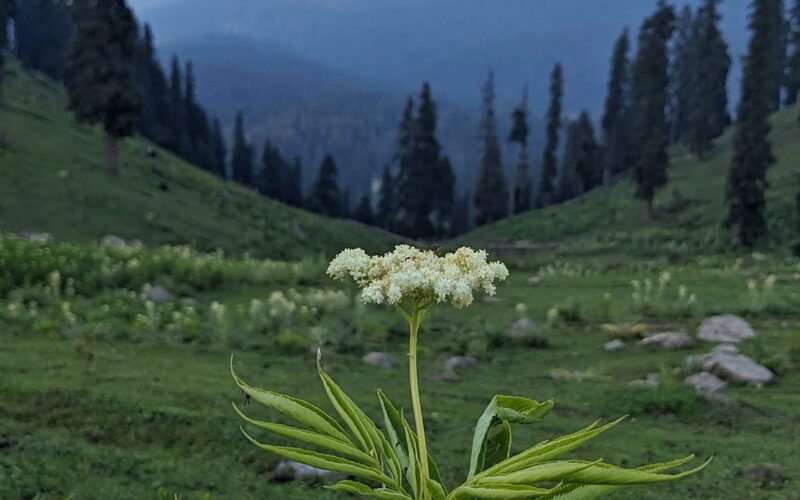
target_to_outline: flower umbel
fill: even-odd
[[[473,301],[473,293],[477,291],[492,295],[496,292],[495,281],[505,280],[508,275],[508,269],[501,262],[487,262],[487,252],[464,247],[440,257],[432,251],[419,249],[406,245],[398,245],[393,251],[381,256],[369,256],[360,248],[343,250],[329,265],[327,273],[336,280],[350,276],[362,289],[361,298],[366,303],[381,303],[398,304],[404,301],[433,304],[450,301],[455,308],[468,307]]]

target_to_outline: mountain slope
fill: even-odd
[[[538,244],[557,243],[564,252],[588,255],[616,254],[623,259],[630,255],[698,254],[703,255],[731,250],[731,236],[720,225],[726,214],[724,195],[732,151],[732,129],[718,140],[709,160],[700,163],[680,146],[672,149],[668,185],[660,190],[656,198],[658,213],[654,225],[646,226],[642,224],[643,206],[633,195],[634,187],[628,180],[612,187],[597,189],[580,198],[561,205],[523,214],[476,229],[459,240],[485,246],[527,243]],[[800,235],[800,223],[795,205],[795,195],[800,190],[797,163],[800,159],[800,135],[798,128],[798,109],[796,105],[774,114],[771,142],[777,161],[768,171],[767,214],[771,233],[763,245],[787,248]]]
[[[113,178],[103,167],[103,139],[100,129],[77,125],[66,110],[66,100],[61,87],[38,74],[27,73],[13,61],[7,68],[6,91],[10,107],[0,110],[0,136],[4,145],[0,150],[0,230],[17,232],[28,230],[49,232],[58,240],[77,241],[94,240],[108,234],[141,239],[146,245],[187,244],[204,251],[219,249],[235,254],[248,253],[257,257],[296,258],[321,253],[331,254],[346,246],[361,246],[375,250],[389,245],[391,236],[353,222],[329,219],[265,199],[252,191],[219,179],[163,151],[159,151],[160,168],[153,168],[147,154],[148,143],[138,138],[125,140],[121,145],[122,175]]]

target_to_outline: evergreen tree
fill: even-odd
[[[454,192],[456,180],[450,161],[446,156],[441,156],[435,166],[433,184],[435,188],[432,199],[432,217],[434,228],[433,236],[440,238],[452,235],[452,220],[455,200],[454,197]]]
[[[519,152],[516,172],[510,204],[509,214],[521,213],[529,209],[531,200],[531,183],[530,179],[527,152],[527,148],[529,129],[527,121],[527,85],[523,92],[523,97],[521,102],[514,110],[512,114],[512,129],[509,138],[510,142],[518,144]]]
[[[465,191],[462,195],[458,196],[454,205],[453,226],[453,234],[457,235],[465,233],[472,228],[471,217],[471,203],[472,197],[469,191]]]
[[[629,40],[627,27],[615,42],[611,62],[611,68],[609,74],[608,87],[602,120],[603,152],[603,184],[609,184],[615,174],[626,171],[629,164],[629,100],[630,86],[628,53],[629,49]]]
[[[787,73],[785,81],[785,105],[791,105],[796,103],[800,89],[800,0],[794,0],[792,8],[790,12],[790,33],[789,38],[791,49],[791,54],[787,62]]]
[[[182,139],[183,138],[185,121],[184,116],[183,79],[178,57],[173,55],[171,61],[169,79],[169,87],[167,97],[167,105],[169,117],[169,137],[166,146],[173,151],[180,152]]]
[[[4,85],[5,64],[4,60],[9,38],[7,31],[7,27],[16,13],[16,0],[0,0],[0,107],[5,106]]]
[[[73,5],[75,16],[75,28],[69,45],[67,66],[65,71],[70,107],[80,122],[102,125],[106,135],[107,151],[107,166],[113,174],[119,171],[118,150],[118,140],[133,133],[139,117],[140,106],[133,74],[134,59],[137,36],[137,29],[134,17],[124,0],[78,0]]]
[[[66,50],[72,29],[67,10],[67,0],[26,0],[18,3],[18,11],[14,21],[14,35],[16,55],[23,66],[40,71],[57,80],[62,80],[66,56]],[[0,4],[4,2],[9,2],[14,0],[0,0]]]
[[[634,143],[637,149],[633,171],[633,177],[637,185],[636,197],[645,201],[645,221],[649,222],[653,215],[653,200],[656,190],[667,182],[669,130],[665,115],[668,93],[668,61],[667,46],[674,27],[674,10],[662,0],[658,3],[656,12],[644,21],[640,30],[638,42],[638,50],[633,70],[633,83]]]
[[[389,231],[396,231],[398,205],[397,192],[397,187],[395,183],[395,178],[392,174],[389,165],[384,165],[379,192],[379,197],[376,218],[379,226]]]
[[[356,208],[354,215],[355,220],[364,224],[371,225],[375,224],[371,197],[368,190],[361,198]]]
[[[578,184],[578,195],[590,190],[601,184],[602,180],[602,171],[597,161],[598,153],[598,147],[592,123],[587,111],[583,111],[576,122],[577,140],[577,149],[573,161]]]
[[[227,150],[224,138],[219,120],[215,117],[212,121],[211,130],[211,140],[213,155],[213,160],[211,172],[223,179],[227,178],[227,172],[226,164]]]
[[[690,151],[702,159],[712,146],[712,140],[722,134],[731,121],[728,111],[727,80],[731,64],[726,44],[718,27],[720,17],[717,10],[719,0],[705,0],[698,12],[695,23],[693,50],[695,63],[693,67],[688,105],[688,121],[687,140]]]
[[[302,164],[299,157],[295,157],[293,164],[289,172],[289,177],[288,190],[286,202],[292,206],[301,207],[303,206],[302,175]]]
[[[338,174],[337,167],[333,158],[330,154],[326,154],[320,166],[318,176],[313,185],[309,196],[308,207],[315,212],[332,217],[339,217],[344,215],[348,208],[349,204],[339,187],[337,178]]]
[[[476,221],[478,225],[487,224],[506,217],[508,213],[508,189],[502,162],[500,146],[496,131],[494,103],[495,96],[493,72],[490,72],[482,90],[483,98],[483,116],[481,124],[482,153],[479,177],[475,195]]]
[[[137,128],[143,136],[163,145],[169,136],[169,121],[166,79],[157,58],[152,30],[149,25],[145,24],[141,40],[138,41],[135,59],[135,76],[137,88],[140,96],[141,108],[140,119]]]
[[[557,172],[557,163],[556,154],[558,150],[559,134],[561,127],[561,120],[563,89],[563,76],[561,64],[556,64],[551,74],[550,83],[550,104],[547,112],[546,141],[543,158],[540,186],[539,205],[548,206],[553,200],[556,188],[555,184]]]
[[[556,190],[553,201],[562,202],[572,199],[580,195],[580,189],[578,175],[576,171],[576,164],[580,155],[580,147],[581,139],[577,121],[570,121],[566,126],[564,151],[557,179]]]
[[[248,143],[245,135],[243,114],[240,110],[236,116],[235,120],[231,163],[232,177],[234,181],[244,185],[252,185],[253,181],[253,154],[251,145]]]
[[[415,129],[414,110],[413,98],[409,96],[406,101],[401,120],[398,125],[397,148],[394,159],[398,169],[398,174],[396,180],[396,201],[399,212],[395,217],[396,223],[395,229],[402,234],[410,235],[414,233],[415,206],[418,204],[417,199],[423,181],[417,175],[415,167],[414,148]]]
[[[670,135],[670,142],[675,143],[684,137],[689,127],[690,101],[694,75],[697,71],[700,60],[696,45],[699,33],[697,29],[700,25],[699,18],[696,23],[691,7],[685,5],[681,10],[675,22],[675,35],[672,46],[672,55],[670,67],[670,91],[669,116],[671,130]]]
[[[768,137],[770,129],[769,116],[774,104],[774,66],[770,63],[775,53],[775,14],[782,0],[753,0],[749,25],[751,35],[743,70],[741,98],[737,110],[737,121],[734,139],[734,154],[728,177],[726,200],[728,211],[726,226],[732,229],[738,245],[751,246],[767,232],[765,215],[766,203],[764,193],[767,183],[766,176],[767,168],[775,161]]]
[[[290,188],[290,167],[277,148],[271,141],[267,140],[265,143],[262,155],[262,163],[257,184],[258,189],[263,195],[276,200],[285,202],[288,200]]]

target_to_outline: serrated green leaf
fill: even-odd
[[[378,482],[382,484],[390,484],[394,482],[379,469],[357,462],[332,455],[299,448],[271,445],[259,442],[251,436],[242,428],[241,431],[247,439],[260,448],[291,460],[325,470],[337,472]]]
[[[431,494],[433,500],[445,500],[447,494],[441,482],[433,478],[429,477],[426,482],[428,486],[428,490]]]
[[[515,484],[532,485],[539,482],[548,481],[560,481],[596,464],[600,462],[590,462],[578,460],[561,460],[535,464],[525,469],[505,474],[489,475],[474,478],[473,484]]]
[[[450,498],[454,500],[459,498],[480,499],[503,500],[526,499],[539,497],[549,492],[551,490],[526,485],[504,484],[492,484],[490,485],[462,486],[454,490]]]
[[[403,471],[409,469],[409,462],[408,441],[406,438],[402,415],[381,389],[377,390],[384,420],[384,425],[388,438],[388,442],[394,454],[390,455],[396,471],[396,475],[399,482],[403,476]]]
[[[354,458],[363,463],[368,464],[376,464],[375,459],[362,451],[354,447],[352,443],[342,441],[338,439],[312,431],[300,429],[286,425],[262,421],[253,419],[241,412],[237,406],[233,404],[234,409],[241,418],[247,422],[257,427],[274,433],[303,443],[337,452],[341,454]]]
[[[368,430],[368,426],[364,421],[365,415],[356,404],[327,374],[322,368],[319,358],[317,362],[319,375],[329,399],[337,412],[360,444],[363,450],[377,458],[377,445],[373,440],[373,434]]]
[[[368,485],[354,481],[348,480],[342,480],[333,485],[325,487],[335,491],[340,491],[366,497],[371,497],[386,500],[411,500],[411,497],[406,494],[390,490],[383,488],[373,489]]]
[[[468,478],[472,478],[476,474],[508,458],[511,441],[510,423],[530,423],[540,420],[546,416],[553,407],[553,401],[539,402],[531,399],[513,396],[496,395],[491,401],[478,421],[474,433]]]
[[[345,433],[343,428],[335,420],[322,410],[310,403],[296,398],[264,389],[252,387],[245,383],[236,373],[233,367],[233,358],[231,358],[230,371],[239,388],[257,402],[274,409],[287,416],[318,431],[342,441],[352,443],[350,437]]]
[[[680,479],[696,473],[705,468],[713,458],[709,458],[706,462],[692,469],[674,474],[661,474],[650,470],[634,469],[627,469],[604,463],[596,463],[586,468],[568,474],[564,477],[564,481],[576,483],[589,484],[627,485],[655,483]]]

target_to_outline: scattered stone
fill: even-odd
[[[727,343],[723,343],[715,346],[712,350],[712,352],[718,352],[730,354],[739,354],[739,349],[735,344]]]
[[[495,296],[484,296],[482,300],[486,303],[494,304],[501,303],[505,301],[505,299]]]
[[[738,473],[743,477],[748,480],[759,482],[762,488],[768,489],[779,488],[789,479],[782,467],[776,464],[770,463],[755,463],[742,468]]]
[[[534,321],[527,317],[523,317],[516,321],[511,327],[509,335],[513,338],[517,338],[517,339],[526,337],[536,332],[538,328]]]
[[[693,339],[684,333],[666,332],[648,336],[638,342],[640,346],[651,348],[668,349],[684,349],[692,347],[694,343]]]
[[[173,300],[173,294],[162,285],[155,285],[151,286],[145,286],[145,294],[148,299],[154,302],[161,303],[168,302]]]
[[[533,286],[537,286],[541,284],[541,277],[539,276],[532,276],[527,279],[528,284],[529,284]]]
[[[613,339],[613,340],[606,342],[603,347],[604,351],[610,352],[622,350],[625,346],[625,342],[620,339]]]
[[[767,368],[759,364],[746,355],[740,354],[731,354],[723,352],[712,352],[704,355],[690,356],[688,359],[690,363],[701,368],[702,370],[711,372],[724,379],[736,383],[746,383],[761,386],[772,381],[774,374]]]
[[[369,353],[362,357],[362,361],[367,364],[378,367],[382,368],[387,369],[393,368],[395,364],[392,356],[387,353],[374,351]]]
[[[448,371],[456,373],[477,368],[479,363],[477,359],[473,356],[455,356],[446,360],[444,366],[445,371]]]
[[[764,261],[768,257],[764,254],[760,252],[753,252],[752,255],[752,259],[757,262]]]
[[[69,175],[69,171],[66,169],[62,169],[57,172],[57,174],[58,178],[62,179],[66,179]]]
[[[311,484],[328,483],[334,482],[344,477],[343,475],[333,472],[320,469],[307,465],[296,462],[285,460],[281,460],[278,464],[274,472],[273,479],[277,481],[287,481],[300,480]]]
[[[684,380],[684,384],[691,386],[695,389],[698,394],[701,394],[707,397],[713,397],[723,390],[727,387],[727,383],[716,376],[713,373],[702,371],[689,376]]]
[[[727,314],[725,315],[713,316],[704,320],[698,328],[697,335],[699,339],[707,342],[724,343],[738,343],[744,340],[757,336],[749,323],[742,318],[735,315]]]
[[[559,368],[554,368],[549,373],[550,378],[555,381],[573,381],[580,382],[584,380],[599,379],[605,378],[588,370],[586,371],[575,371]]]
[[[307,235],[302,229],[299,224],[296,220],[292,220],[291,225],[291,229],[296,238],[301,241],[307,241]]]
[[[48,233],[29,230],[25,230],[20,233],[20,238],[31,243],[44,244],[48,243],[52,240],[52,236]]]
[[[435,381],[456,381],[460,379],[460,377],[455,371],[451,371],[445,370],[445,371],[435,374],[431,378]]]
[[[632,381],[628,383],[629,386],[636,387],[657,388],[660,384],[660,377],[658,372],[652,372],[648,373],[644,379],[636,380]]]
[[[114,235],[106,235],[101,238],[99,242],[101,246],[118,248],[127,246],[127,242],[122,238],[118,236]]]

